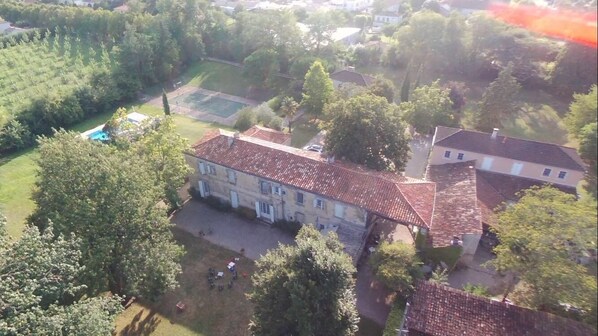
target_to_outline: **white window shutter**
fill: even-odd
[[[199,164],[199,169],[201,174],[203,175],[207,174],[206,173],[205,163],[201,162]]]
[[[276,188],[272,183],[271,188],[271,192],[272,194],[276,194],[276,189],[275,191]]]
[[[199,186],[200,196],[203,197],[205,197],[205,191],[203,181],[200,181],[198,182]]]
[[[274,222],[274,207],[271,205],[269,205],[270,214],[270,218],[271,222]]]
[[[317,206],[317,199],[316,197],[313,201],[313,207],[316,208]]]
[[[261,213],[260,208],[260,202],[258,201],[255,202],[255,207],[257,218],[260,218],[261,216],[260,211]]]

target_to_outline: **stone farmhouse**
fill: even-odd
[[[475,184],[471,180],[475,175],[475,169],[471,164],[460,167],[464,173],[438,184],[435,180],[443,180],[445,175],[453,172],[441,170],[432,174],[434,181],[428,181],[409,178],[394,173],[373,171],[360,166],[325,157],[321,154],[291,147],[242,134],[219,130],[208,134],[192,147],[192,151],[186,156],[189,163],[194,169],[189,181],[199,192],[202,197],[214,196],[236,208],[242,207],[253,209],[260,220],[269,224],[282,219],[313,224],[323,232],[335,231],[348,252],[356,262],[361,253],[368,235],[376,224],[382,222],[408,226],[412,233],[428,234],[428,240],[433,247],[452,246],[472,241],[472,248],[464,248],[464,254],[472,257],[481,233],[480,212],[468,210],[461,214],[457,211],[475,206]],[[452,188],[460,189],[456,198],[451,192]],[[469,239],[470,232],[475,239]]]

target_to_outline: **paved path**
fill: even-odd
[[[409,144],[411,151],[411,157],[406,166],[405,171],[405,175],[409,177],[416,178],[424,178],[425,169],[427,165],[428,157],[432,144],[432,136],[423,136],[421,135],[416,138],[412,139]]]
[[[468,283],[486,286],[490,294],[495,295],[499,294],[503,292],[507,283],[510,278],[500,275],[493,269],[484,265],[487,261],[497,258],[484,248],[480,246],[477,250],[472,264],[469,266],[462,269],[455,270],[449,274],[448,280],[451,287],[462,289],[463,286]]]
[[[175,214],[172,221],[180,228],[190,233],[195,236],[199,236],[200,231],[207,233],[211,227],[212,233],[204,235],[204,238],[213,243],[224,247],[234,251],[240,251],[241,247],[245,249],[245,256],[254,260],[265,254],[269,250],[277,247],[279,243],[286,244],[294,244],[294,238],[288,234],[280,230],[261,223],[257,221],[249,221],[244,219],[233,213],[225,213],[217,211],[200,202],[193,200],[189,200],[180,211]]]
[[[383,284],[376,280],[375,280],[370,267],[367,262],[364,262],[362,266],[359,268],[356,282],[357,306],[359,314],[371,319],[380,325],[384,326],[390,310],[394,294],[386,288]]]

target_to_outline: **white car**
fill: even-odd
[[[310,145],[309,145],[303,148],[305,150],[321,153],[323,152],[323,146],[314,144]]]

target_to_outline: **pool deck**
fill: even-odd
[[[238,113],[235,113],[227,117],[222,117],[209,112],[196,109],[192,109],[185,106],[176,104],[178,97],[194,93],[199,93],[211,97],[216,97],[251,106],[256,106],[259,104],[257,101],[241,97],[230,95],[223,93],[204,89],[188,85],[184,85],[173,91],[167,92],[167,95],[172,114],[180,114],[195,119],[208,122],[215,122],[229,126],[233,126],[237,118]],[[162,98],[160,96],[154,98],[149,101],[149,104],[162,108]]]

